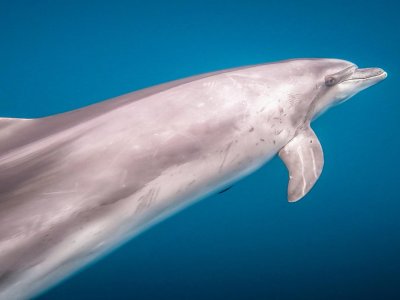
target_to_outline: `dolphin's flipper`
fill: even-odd
[[[309,125],[307,125],[299,131],[297,135],[284,147],[280,150],[279,155],[285,164],[289,172],[288,198],[289,202],[294,202],[299,200],[310,191],[318,179],[322,171],[324,162],[323,151],[319,141],[317,137]]]

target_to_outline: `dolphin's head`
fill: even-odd
[[[381,81],[387,77],[387,73],[379,68],[359,68],[354,64],[348,61],[332,59],[319,59],[313,64],[313,68],[317,68],[317,78],[315,78],[318,82],[318,93],[315,98],[313,105],[312,117],[315,118],[321,114],[330,107],[336,105],[345,101],[359,92]]]

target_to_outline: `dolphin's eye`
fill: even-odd
[[[336,84],[337,83],[337,79],[335,77],[331,76],[327,76],[325,79],[325,85],[328,86],[332,86]]]

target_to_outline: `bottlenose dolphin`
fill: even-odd
[[[67,113],[36,119],[0,119],[0,299],[26,299],[43,291],[80,268],[134,236],[144,229],[194,201],[222,190],[260,167],[278,153],[289,171],[288,201],[298,201],[311,189],[320,175],[323,167],[323,152],[317,137],[310,126],[310,122],[331,106],[344,101],[362,90],[379,82],[387,76],[383,70],[377,68],[359,69],[354,63],[335,59],[296,59],[214,72],[148,88]]]

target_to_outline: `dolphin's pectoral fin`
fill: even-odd
[[[324,162],[323,151],[319,141],[317,137],[309,125],[299,131],[297,135],[284,147],[280,150],[279,155],[285,164],[289,172],[288,197],[289,202],[294,202],[299,200],[310,191],[318,179],[322,171]]]

